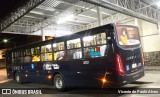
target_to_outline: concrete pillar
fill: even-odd
[[[137,26],[139,30],[139,33],[141,41],[142,47],[144,48],[143,33],[142,22],[143,21],[137,18],[134,19],[135,23],[135,26]]]
[[[44,29],[41,29],[41,31],[42,41],[45,41],[45,36]]]
[[[135,27],[136,25],[138,27],[140,36],[144,36],[143,35],[142,22],[143,21],[137,18],[134,19],[135,23]]]
[[[160,37],[160,21],[158,21],[158,31]]]
[[[104,25],[103,24],[103,20],[101,10],[101,8],[97,6],[97,14],[98,22],[98,26]]]
[[[140,19],[136,18],[135,18],[134,22],[135,20],[135,26],[139,26],[139,22],[137,21]]]

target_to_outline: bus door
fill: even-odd
[[[140,39],[138,31],[138,28],[137,27],[129,26],[116,26],[117,34],[117,39],[118,47],[116,55],[116,59],[118,67],[119,73],[124,74],[128,74],[138,71],[142,69],[144,63],[143,59],[143,55],[140,43]]]

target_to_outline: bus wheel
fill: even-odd
[[[57,90],[62,91],[66,90],[65,89],[65,85],[63,77],[59,74],[57,74],[56,76],[55,74],[54,81],[54,86]]]
[[[22,82],[21,78],[18,73],[16,73],[15,78],[16,82],[21,84]]]

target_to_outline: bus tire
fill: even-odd
[[[22,82],[23,84],[22,79],[18,73],[15,74],[15,79],[17,83],[22,84]]]
[[[54,88],[55,88],[60,91],[64,91],[66,88],[63,77],[59,74],[56,74],[54,78]]]

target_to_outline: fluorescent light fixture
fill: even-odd
[[[55,35],[53,36],[58,37],[59,37],[72,34],[72,32],[70,31],[65,30],[67,31],[64,30],[56,30]]]
[[[4,39],[3,42],[6,43],[9,41],[6,39]]]
[[[55,11],[55,9],[54,8],[41,5],[37,7],[37,8],[50,11]]]
[[[61,18],[57,21],[57,24],[61,24],[67,22],[65,21],[69,21],[73,19],[74,17],[73,13],[72,15],[69,15],[65,17]]]
[[[38,14],[41,15],[45,15],[41,12],[40,12],[32,10],[32,11],[29,12],[31,13]]]
[[[155,3],[159,8],[160,6],[160,1],[156,3]]]
[[[81,14],[77,14],[80,16],[89,18],[96,19],[98,18],[90,16],[89,16]]]

